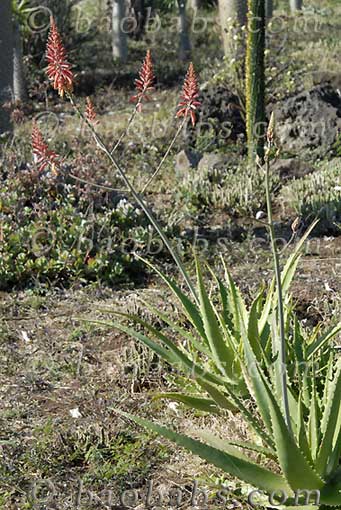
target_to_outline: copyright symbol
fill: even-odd
[[[37,230],[32,237],[31,246],[32,251],[35,256],[40,257],[48,254],[53,247],[54,243],[55,243],[56,239],[55,233],[51,231],[47,228],[42,228]]]
[[[56,490],[53,482],[47,479],[48,480],[38,480],[32,484],[30,494],[30,498],[33,504],[35,509],[37,504],[42,505],[40,504],[45,504],[51,502],[56,494]]]
[[[45,6],[39,6],[30,10],[27,19],[27,25],[31,32],[36,33],[41,33],[45,32],[49,29],[51,16],[53,15],[51,10]]]

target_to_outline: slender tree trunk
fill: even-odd
[[[27,93],[25,77],[23,59],[22,42],[19,23],[14,21],[13,25],[14,35],[13,58],[13,96],[15,101],[19,101],[24,102],[27,100]]]
[[[128,55],[127,34],[126,32],[127,28],[124,23],[125,13],[126,15],[126,9],[125,0],[113,0],[112,15],[112,50],[114,59],[123,62],[127,60]]]
[[[246,110],[248,149],[249,162],[253,162],[256,155],[262,160],[264,156],[265,128],[266,113],[265,112],[265,66],[264,62],[265,48],[265,4],[264,0],[249,0],[248,25],[248,33],[246,67]]]
[[[13,72],[13,32],[12,19],[11,0],[0,0],[0,134],[10,130],[11,126],[9,114],[2,106],[5,102],[12,100]]]
[[[247,22],[247,0],[218,0],[220,24],[222,33],[224,52],[225,56],[229,58],[231,57],[231,39],[234,35],[234,32],[238,27],[245,26]]]
[[[273,15],[273,0],[265,0],[265,14],[268,19],[272,17]]]
[[[186,0],[178,0],[179,16],[180,37],[179,46],[179,59],[183,61],[189,60],[191,55],[191,45],[189,35],[189,25],[186,10]]]
[[[303,1],[301,0],[290,0],[290,6],[291,12],[294,12],[298,10],[301,10],[302,8]]]

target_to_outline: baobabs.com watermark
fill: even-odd
[[[127,489],[118,496],[113,489],[105,488],[97,493],[84,485],[81,479],[72,495],[73,508],[78,509],[85,507],[108,508],[120,506],[128,509],[142,508],[149,509],[154,507],[163,508],[168,507],[179,508],[184,506],[201,510],[225,506],[235,499],[233,491],[225,484],[218,487],[209,489],[200,488],[197,480],[193,480],[192,484],[185,487],[180,486],[165,488],[165,485],[155,486],[151,480],[147,482],[145,486],[138,489]],[[248,503],[252,508],[259,508],[268,503],[273,507],[279,507],[287,503],[291,506],[303,507],[320,504],[320,490],[298,489],[289,494],[283,489],[267,492],[255,489],[249,492],[247,497]],[[60,501],[61,496],[59,488],[55,486],[51,480],[40,480],[33,483],[29,495],[30,502],[36,510],[42,505],[51,504],[55,501]],[[63,496],[69,499],[69,494],[64,493]],[[65,493],[65,485],[62,489]]]

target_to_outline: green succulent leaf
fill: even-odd
[[[307,347],[307,356],[308,360],[312,359],[313,356],[321,349],[332,340],[335,336],[341,332],[341,323],[340,323],[335,326],[334,326],[329,329],[322,335],[318,338],[311,344]]]
[[[334,438],[339,438],[341,423],[340,417],[341,397],[341,360],[338,360],[337,367],[332,386],[332,392],[330,396],[330,399],[324,411],[322,419],[323,427],[325,431],[321,442],[317,457],[316,464],[317,471],[323,476],[327,475],[328,462],[329,458],[333,451],[336,445],[334,443]]]
[[[116,411],[120,414],[140,425],[170,440],[179,446],[183,447],[207,461],[211,464],[221,469],[225,472],[237,477],[242,480],[267,492],[283,490],[290,494],[290,489],[285,480],[281,475],[274,473],[244,458],[241,453],[235,454],[225,452],[182,434],[173,431],[165,427],[148,420],[143,419],[121,411]]]
[[[238,373],[236,373],[235,356],[233,349],[226,342],[222,334],[217,316],[213,306],[206,291],[202,275],[200,266],[197,260],[196,262],[200,307],[206,336],[208,340],[213,356],[214,362],[229,382],[238,384],[239,380]]]

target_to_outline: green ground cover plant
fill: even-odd
[[[150,236],[150,229],[140,210],[121,195],[100,190],[94,193],[86,189],[86,185],[76,182],[66,174],[54,174],[50,172],[38,174],[33,170],[21,171],[9,179],[3,179],[1,186],[0,210],[2,229],[2,241],[0,247],[0,264],[1,288],[32,286],[36,282],[63,285],[68,285],[76,280],[86,282],[97,280],[113,284],[128,280],[143,271],[142,264],[138,262],[133,254],[134,247],[148,244]]]
[[[337,225],[341,220],[341,182],[340,175],[341,165],[339,157],[327,162],[320,163],[316,170],[309,175],[301,179],[296,180],[283,188],[282,192],[282,196],[288,208],[293,209],[297,215],[301,217],[307,223],[317,216],[320,220],[318,230],[324,233],[337,233]]]

